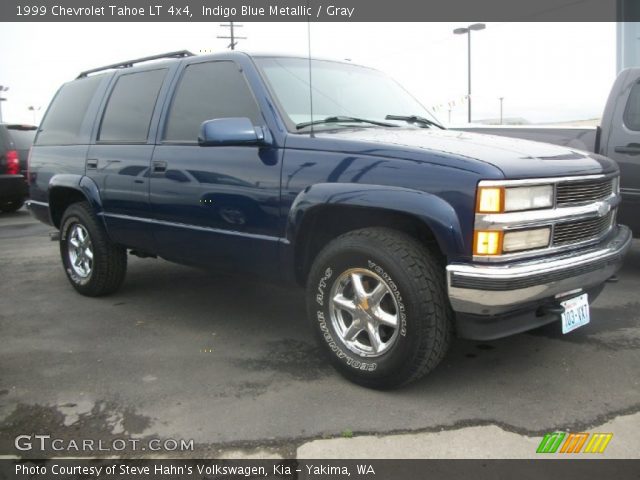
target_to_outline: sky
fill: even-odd
[[[503,97],[504,118],[519,117],[534,123],[562,122],[599,118],[616,75],[616,23],[486,23],[485,30],[472,33],[472,92],[474,120],[498,118],[500,113],[499,97]],[[2,115],[5,122],[37,123],[60,85],[76,77],[80,71],[116,62],[185,48],[195,53],[209,53],[224,50],[229,42],[215,37],[229,34],[219,23],[131,23],[0,23],[4,38],[11,42],[0,42],[0,85],[9,87],[2,105]],[[467,106],[464,100],[467,90],[467,35],[453,35],[452,29],[467,25],[458,23],[311,23],[311,56],[347,60],[384,71],[404,86],[444,123],[460,124],[466,122]],[[238,42],[237,50],[307,55],[307,23],[286,22],[282,23],[243,23],[236,34],[248,37]]]

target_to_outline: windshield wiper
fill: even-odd
[[[378,126],[391,127],[397,127],[397,125],[391,123],[378,121],[355,117],[345,116],[330,116],[323,119],[312,121],[304,122],[296,124],[296,129],[300,129],[314,125],[336,123],[365,123],[374,125]]]
[[[434,126],[440,129],[445,129],[445,127],[436,122],[420,116],[412,115],[404,116],[406,115],[387,115],[384,119],[391,120],[398,120],[405,121],[411,124],[415,123],[427,126]]]

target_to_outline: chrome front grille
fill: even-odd
[[[609,197],[613,193],[614,183],[615,180],[611,178],[606,178],[597,180],[562,182],[557,184],[556,191],[556,202],[557,206],[566,206],[587,203],[602,200]]]
[[[505,180],[484,180],[479,183],[479,188],[495,187],[512,188],[531,186],[552,185],[554,190],[554,198],[553,207],[527,210],[514,212],[475,213],[474,232],[502,231],[504,236],[510,231],[530,230],[546,228],[550,229],[550,238],[546,247],[532,246],[528,249],[512,250],[493,255],[476,254],[474,249],[473,261],[501,263],[502,262],[560,253],[575,247],[580,248],[601,241],[616,227],[616,208],[620,202],[617,176],[606,175],[591,175],[555,178],[541,178]]]
[[[557,246],[583,242],[595,239],[600,237],[608,231],[611,227],[615,218],[615,210],[611,210],[606,216],[595,218],[590,218],[585,220],[573,221],[558,223],[554,226],[553,235],[553,245]]]

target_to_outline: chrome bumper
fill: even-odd
[[[620,268],[623,257],[630,247],[632,239],[630,228],[619,225],[612,235],[602,242],[589,248],[550,257],[500,264],[450,264],[447,268],[448,292],[453,311],[478,315],[497,315],[522,308],[527,304],[554,297],[560,294],[576,290],[587,290],[604,282]]]

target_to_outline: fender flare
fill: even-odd
[[[292,204],[287,218],[286,239],[294,246],[300,233],[304,218],[315,209],[330,205],[342,205],[384,210],[388,212],[409,215],[424,223],[434,235],[441,251],[448,257],[461,255],[465,248],[458,216],[455,210],[448,202],[433,194],[416,190],[399,187],[345,183],[322,183],[310,186],[299,193]]]
[[[82,195],[89,203],[96,214],[104,220],[101,214],[103,210],[103,205],[98,186],[91,178],[84,175],[72,174],[59,174],[52,176],[48,184],[49,206],[50,219],[54,220],[54,212],[55,206],[52,200],[52,194],[57,189],[61,188],[74,190]]]
[[[70,174],[59,174],[54,176],[50,179],[48,189],[50,194],[56,188],[68,188],[78,191],[84,195],[96,212],[102,212],[102,202],[97,184],[89,177],[84,175]]]

